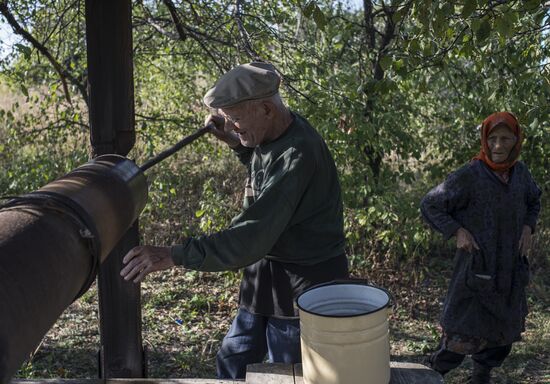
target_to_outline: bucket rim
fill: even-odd
[[[302,311],[317,316],[329,318],[349,318],[363,316],[378,312],[392,305],[393,299],[393,295],[386,289],[359,279],[351,279],[347,280],[336,280],[315,285],[310,287],[298,295],[295,300],[297,307]],[[378,289],[387,295],[387,301],[381,306],[372,310],[369,310],[359,313],[347,315],[329,314],[322,314],[304,308],[298,303],[301,296],[315,289],[331,285],[349,285],[366,286]]]

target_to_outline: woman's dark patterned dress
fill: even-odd
[[[483,340],[484,345],[506,345],[521,339],[527,312],[525,289],[529,279],[528,260],[519,253],[519,242],[524,224],[529,226],[534,230],[540,208],[540,190],[532,178],[526,166],[518,161],[511,169],[508,183],[502,182],[482,161],[474,160],[448,176],[444,182],[431,190],[422,200],[421,209],[423,216],[433,228],[440,232],[448,239],[461,227],[467,229],[474,237],[481,250],[472,253],[462,250],[457,250],[454,269],[441,317],[441,324],[446,335],[458,335],[461,340]]]

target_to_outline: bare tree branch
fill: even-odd
[[[158,32],[163,35],[171,39],[176,40],[180,40],[180,39],[179,35],[166,30],[160,25],[153,19],[153,18],[149,17],[145,20],[146,23],[152,27]]]
[[[146,121],[165,122],[170,123],[178,125],[181,125],[184,120],[178,117],[170,118],[172,117],[166,117],[165,115],[159,116],[151,116],[138,113],[135,113],[136,117],[140,118],[135,120],[138,121]]]
[[[179,36],[181,40],[185,40],[187,38],[187,34],[185,33],[185,29],[180,19],[175,6],[171,0],[163,0],[164,4],[168,7],[169,10]],[[210,57],[221,73],[225,72],[225,68],[221,65],[213,54],[208,48],[204,42],[200,38],[193,36],[194,40],[202,47],[206,54]]]
[[[154,17],[150,14],[145,18],[135,18],[141,22],[135,23],[135,25],[141,25],[146,24],[151,26],[158,32],[167,37],[174,40],[180,40],[179,34],[175,34],[166,30],[161,24],[168,22],[173,22],[173,20],[169,20],[164,18]],[[225,40],[219,38],[205,33],[196,29],[185,24],[179,19],[181,25],[187,33],[189,35],[195,39],[202,38],[226,46],[233,47],[234,45],[231,41]]]
[[[163,0],[164,3],[168,9],[173,20],[177,31],[179,36],[182,41],[186,41],[187,35],[180,19],[175,6],[171,0]]]
[[[73,2],[64,8],[60,15],[56,17],[57,19],[54,26],[51,28],[49,28],[51,32],[43,39],[42,44],[45,45],[54,34],[55,34],[58,27],[62,22],[65,15],[70,9],[76,5],[76,1],[73,1]]]
[[[363,3],[364,15],[365,27],[365,31],[367,38],[367,46],[370,50],[375,48],[375,37],[376,29],[374,25],[373,4],[371,0],[364,0]]]
[[[234,18],[236,22],[239,32],[243,47],[245,51],[250,58],[255,61],[265,62],[270,61],[264,59],[253,49],[250,37],[244,26],[242,19],[243,15],[242,8],[242,0],[236,0],[235,7]],[[314,105],[318,104],[307,95],[300,91],[291,84],[292,79],[284,74],[274,65],[275,69],[281,77],[285,86],[293,92],[301,96],[309,102]]]
[[[240,37],[241,39],[242,45],[248,56],[255,61],[263,61],[258,53],[254,50],[250,41],[250,37],[243,24],[242,17],[242,0],[236,0],[235,7],[234,17],[238,28]]]
[[[23,132],[24,136],[34,138],[38,137],[42,133],[49,131],[61,131],[68,126],[73,126],[78,128],[85,133],[89,132],[89,125],[81,122],[77,122],[67,119],[61,119],[36,128],[25,130]]]

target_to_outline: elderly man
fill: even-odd
[[[299,294],[312,285],[348,276],[348,265],[344,250],[343,218],[341,192],[334,162],[324,141],[305,119],[288,109],[283,103],[278,92],[280,79],[271,64],[255,62],[238,66],[222,76],[204,98],[205,105],[220,112],[208,117],[207,123],[213,122],[216,128],[211,131],[217,138],[227,143],[248,170],[243,211],[233,219],[229,228],[214,234],[188,238],[182,243],[168,247],[144,246],[134,248],[124,258],[126,265],[121,274],[127,280],[141,281],[148,273],[178,265],[191,269],[205,271],[221,271],[245,267],[240,288],[239,309],[217,355],[218,378],[244,378],[247,364],[262,362],[267,353],[271,362],[295,363],[300,361],[299,323],[294,301]]]

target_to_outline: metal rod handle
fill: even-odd
[[[199,129],[192,134],[184,138],[174,145],[168,148],[152,158],[145,162],[140,168],[141,171],[144,172],[153,166],[157,164],[181,149],[188,144],[192,142],[206,133],[213,128],[215,129],[213,123],[209,123],[208,125]]]

